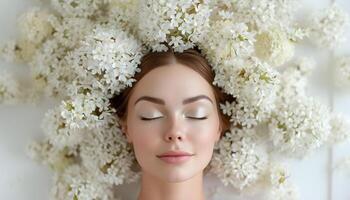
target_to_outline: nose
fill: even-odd
[[[166,141],[169,142],[176,140],[181,141],[182,141],[182,137],[180,136],[172,136],[168,135],[166,138]]]
[[[164,136],[164,140],[167,142],[183,141],[185,138],[184,126],[183,125],[181,122],[182,121],[175,118],[174,118],[170,120],[168,128],[165,133]]]

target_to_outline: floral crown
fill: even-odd
[[[30,65],[34,86],[23,99],[37,101],[43,94],[58,99],[60,104],[47,112],[42,122],[42,128],[46,135],[45,139],[30,144],[28,149],[31,156],[54,170],[54,184],[51,195],[55,199],[115,199],[119,195],[112,192],[115,186],[137,181],[141,174],[131,169],[135,160],[132,150],[121,132],[115,113],[108,100],[134,84],[134,75],[140,71],[138,66],[143,55],[153,51],[162,52],[170,48],[177,53],[197,46],[215,71],[214,85],[222,88],[224,92],[235,97],[234,101],[220,104],[221,111],[230,117],[232,125],[215,147],[210,169],[223,183],[242,190],[258,186],[262,183],[270,188],[269,198],[293,199],[296,195],[287,171],[275,158],[280,155],[301,158],[325,144],[334,144],[349,138],[350,122],[342,115],[334,113],[327,107],[307,95],[306,89],[307,79],[313,68],[314,60],[298,56],[294,53],[298,44],[311,40],[316,47],[324,47],[332,50],[342,42],[348,15],[335,5],[313,15],[307,23],[301,23],[295,18],[300,1],[258,0],[213,1],[209,0],[173,1],[97,0],[83,1],[73,0],[52,0],[43,7],[31,9],[19,18],[20,35],[16,40],[8,42],[0,49],[6,60],[23,62]],[[20,87],[7,72],[0,80],[0,101],[7,103],[19,102]],[[344,85],[350,83],[350,58],[344,56],[336,66],[336,73]]]

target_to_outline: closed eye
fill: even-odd
[[[159,118],[163,118],[161,117],[151,118],[141,117],[141,120],[148,121],[154,120]]]
[[[207,119],[207,117],[195,118],[197,117],[186,117],[190,119],[203,120]]]

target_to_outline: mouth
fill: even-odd
[[[185,162],[189,160],[194,154],[188,152],[182,151],[169,151],[157,156],[159,158],[163,161],[170,164],[176,164]]]
[[[194,154],[188,152],[182,151],[168,151],[160,155],[156,155],[159,157],[174,156],[190,156]]]
[[[169,155],[171,156],[167,155],[169,156],[156,156],[159,158],[163,161],[170,164],[177,164],[185,162],[189,160],[193,155]]]

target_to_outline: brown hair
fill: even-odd
[[[179,63],[188,67],[199,73],[208,83],[212,86],[216,101],[221,125],[222,129],[221,136],[230,128],[230,124],[229,117],[221,112],[219,105],[220,102],[224,102],[226,100],[230,102],[233,100],[233,97],[223,92],[222,89],[212,84],[214,80],[214,72],[209,64],[205,58],[201,55],[200,51],[196,46],[195,48],[186,50],[182,53],[178,52],[174,52],[170,46],[168,52],[151,52],[142,57],[139,67],[142,71],[134,75],[134,79],[138,81],[153,69],[170,64],[175,63]],[[111,99],[111,103],[112,107],[116,109],[116,113],[120,120],[126,120],[127,114],[127,106],[129,98],[132,92],[132,87],[128,87],[120,94],[116,96]]]

